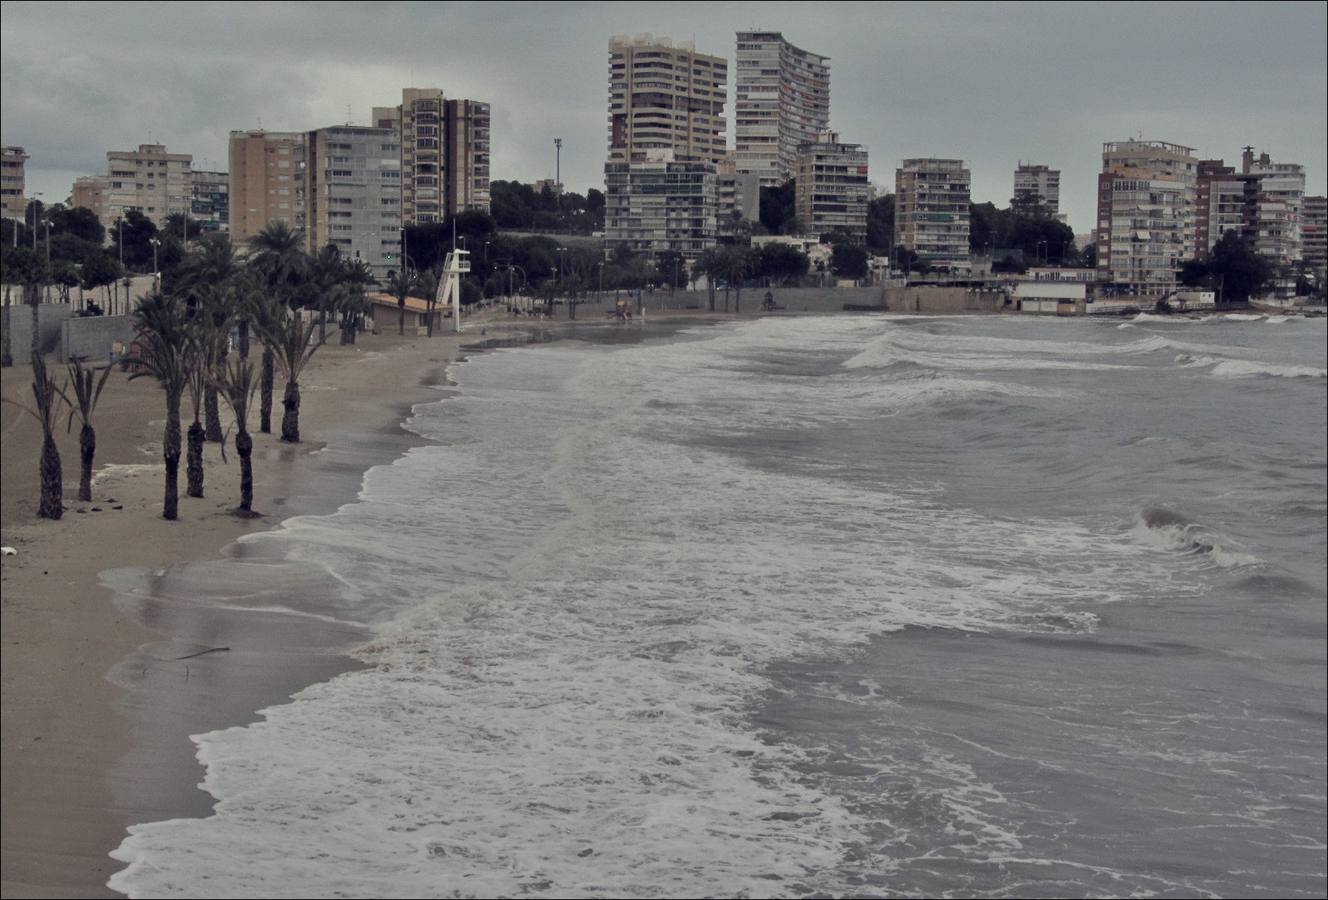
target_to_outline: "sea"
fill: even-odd
[[[1328,425],[1325,319],[1253,315],[1117,319],[843,314],[690,325],[635,342],[592,340],[594,328],[548,345],[476,353],[449,370],[452,396],[417,406],[406,425],[426,441],[365,474],[358,499],[327,515],[299,516],[243,542],[330,574],[336,589],[288,601],[293,614],[366,625],[373,636],[352,651],[364,667],[309,687],[246,725],[194,736],[214,814],[135,825],[113,858],[127,864],[108,884],[134,897],[1067,897],[1323,897],[1328,891],[1325,826]],[[272,591],[226,603],[272,603]]]

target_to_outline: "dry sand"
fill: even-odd
[[[193,786],[201,779],[187,733],[251,720],[254,710],[349,664],[333,654],[307,652],[297,665],[248,671],[247,691],[202,678],[209,660],[172,661],[175,649],[197,645],[190,636],[149,630],[140,620],[142,610],[114,605],[98,573],[123,567],[159,570],[175,561],[212,558],[246,531],[273,527],[291,513],[325,511],[354,498],[363,469],[409,444],[400,424],[411,404],[440,396],[434,387],[461,343],[478,340],[481,319],[475,318],[460,337],[447,332],[431,338],[364,335],[355,347],[324,346],[302,380],[302,444],[294,447],[258,430],[254,412],[255,507],[265,518],[242,520],[230,514],[238,499],[238,464],[232,445],[223,464],[218,444],[206,444],[206,498],[187,498],[182,464],[179,520],[162,519],[164,395],[151,379],[112,374],[94,418],[98,441],[93,502],[78,502],[78,429],[59,435],[67,510],[60,522],[36,519],[40,430],[35,420],[9,403],[0,408],[0,543],[18,551],[2,560],[2,793],[0,893],[5,897],[115,896],[104,883],[118,865],[107,857],[131,823],[170,816],[206,813],[211,801]],[[168,684],[182,702],[162,705],[162,693],[125,692],[108,680],[108,670],[142,657],[160,661],[149,674]],[[5,368],[0,385],[6,398],[30,399],[30,368]],[[206,687],[207,716],[197,716],[197,694],[182,693],[183,674],[191,689]],[[368,446],[369,451],[336,458],[337,444]],[[312,647],[336,642],[337,634],[299,638]],[[178,618],[153,623],[172,633],[182,626]],[[273,424],[279,430],[281,380],[279,374]],[[492,333],[522,324],[502,321],[486,323]],[[181,414],[186,428],[193,414],[186,397]]]

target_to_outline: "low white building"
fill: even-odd
[[[1011,297],[1017,311],[1029,313],[1064,314],[1082,311],[1086,304],[1087,296],[1087,286],[1084,282],[1072,281],[1019,281],[1012,286]]]

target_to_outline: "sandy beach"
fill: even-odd
[[[59,434],[67,511],[60,522],[37,519],[37,465],[41,432],[35,420],[9,403],[0,411],[3,469],[0,542],[18,552],[3,559],[3,879],[3,897],[115,897],[104,884],[119,865],[109,857],[132,823],[209,813],[213,799],[197,787],[203,773],[188,735],[252,722],[256,711],[357,664],[341,653],[367,636],[340,624],[192,602],[215,586],[271,576],[270,561],[243,559],[247,545],[233,543],[246,533],[275,527],[292,515],[327,513],[354,499],[365,469],[394,459],[421,439],[401,427],[414,404],[446,396],[446,365],[470,348],[547,340],[570,329],[610,340],[640,340],[642,323],[614,327],[592,308],[575,323],[511,319],[496,311],[469,319],[464,333],[443,332],[432,337],[362,334],[356,347],[325,345],[302,377],[301,444],[292,446],[259,431],[253,414],[256,519],[240,519],[230,513],[238,501],[238,462],[232,448],[223,464],[219,445],[205,445],[206,498],[186,498],[182,471],[179,521],[161,518],[163,394],[154,381],[113,373],[93,418],[98,440],[93,502],[78,502],[78,432]],[[30,368],[3,369],[3,396],[23,400],[30,396]],[[324,588],[311,573],[282,571],[281,584],[309,598]],[[673,314],[651,320],[651,332],[687,321],[714,321],[728,316]],[[185,428],[193,416],[187,397],[180,413]],[[273,426],[279,425],[281,380],[279,374]]]
[[[201,776],[187,734],[252,720],[254,711],[351,665],[334,651],[357,637],[330,627],[273,629],[242,614],[203,623],[148,605],[114,604],[102,572],[163,572],[174,562],[212,559],[245,532],[273,527],[292,514],[326,512],[354,498],[364,469],[402,453],[416,438],[400,428],[412,404],[439,397],[446,364],[487,325],[490,335],[531,328],[524,321],[476,317],[461,336],[446,331],[431,338],[363,334],[355,347],[323,346],[302,379],[302,443],[296,447],[259,431],[253,414],[256,519],[238,519],[229,512],[238,502],[238,463],[232,447],[224,464],[218,444],[206,444],[206,498],[186,498],[182,471],[179,521],[161,519],[163,395],[153,380],[113,373],[94,416],[98,440],[93,502],[78,502],[78,431],[59,434],[67,512],[59,522],[36,518],[40,428],[30,416],[8,403],[0,413],[3,447],[2,543],[18,552],[3,559],[3,896],[8,897],[115,896],[104,883],[117,864],[107,856],[132,822],[207,812],[211,799],[195,787]],[[30,368],[18,366],[3,371],[3,395],[23,401],[30,397]],[[225,644],[233,649],[182,660],[174,658]],[[181,412],[186,427],[192,415],[187,398]],[[279,375],[274,427],[281,413]]]

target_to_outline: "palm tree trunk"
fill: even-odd
[[[221,425],[219,412],[218,393],[217,389],[209,386],[204,389],[205,426],[204,435],[207,441],[219,443],[223,441],[223,433]]]
[[[404,336],[404,327],[405,305],[404,300],[399,300],[399,335]]]
[[[187,434],[187,452],[186,463],[187,485],[187,495],[191,497],[204,498],[204,481],[203,448],[205,437],[205,430],[196,418],[189,428]]]
[[[251,437],[247,431],[242,430],[237,433],[235,440],[235,447],[240,460],[241,476],[240,486],[241,496],[239,508],[241,512],[247,513],[252,511],[253,489],[252,463],[251,459],[253,442]]]
[[[79,501],[92,501],[92,472],[96,446],[96,438],[94,428],[85,422],[80,431],[81,471],[79,494]]]
[[[260,431],[267,433],[272,432],[271,420],[274,380],[274,370],[275,362],[272,349],[265,346],[263,351],[260,386]]]
[[[287,382],[283,400],[284,412],[281,427],[281,440],[289,442],[298,443],[300,439],[299,432],[299,418],[300,396],[298,383],[293,380]]]
[[[179,397],[167,397],[167,419],[163,439],[163,454],[165,465],[165,485],[163,517],[168,520],[175,520],[178,516],[178,473],[181,450],[181,440],[179,410]]]
[[[247,318],[240,320],[238,327],[239,352],[241,360],[247,360],[249,353],[249,322]]]
[[[39,513],[40,517],[58,520],[62,517],[63,509],[62,496],[63,492],[61,462],[54,438],[50,431],[45,431],[43,439],[40,467],[41,490]]]

